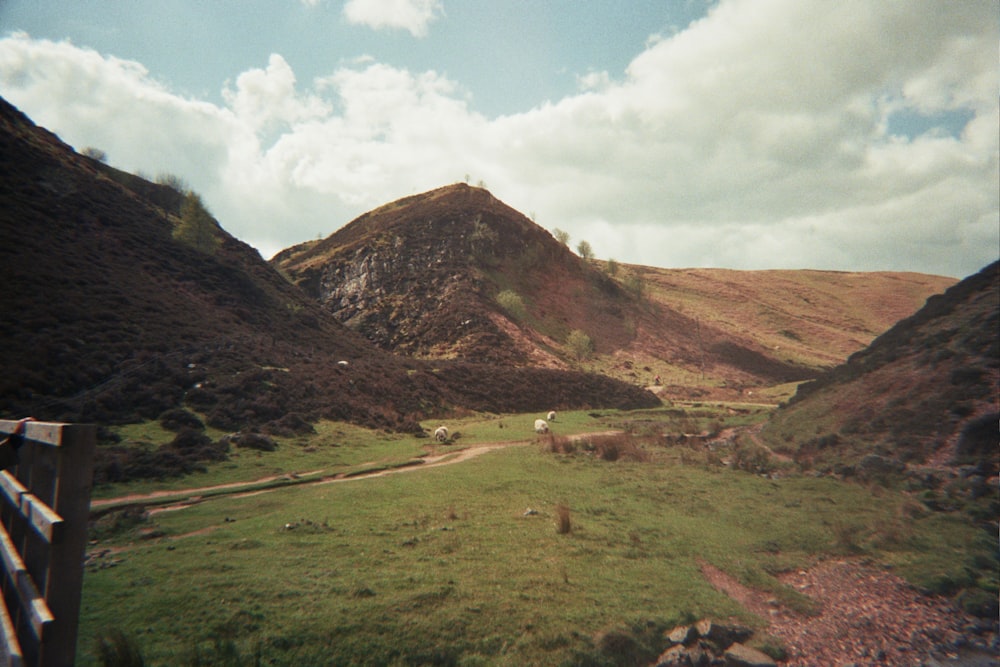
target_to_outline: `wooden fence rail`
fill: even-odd
[[[0,473],[0,559],[4,573],[0,585],[3,601],[0,607],[0,667],[68,667],[74,664],[83,577],[96,431],[93,425],[28,422],[25,427],[23,444],[18,451],[18,462]],[[13,432],[17,422],[0,419],[0,435]]]

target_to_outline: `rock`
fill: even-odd
[[[688,644],[698,637],[694,628],[690,626],[679,626],[670,631],[667,637],[672,644]]]
[[[677,644],[660,655],[654,667],[690,667],[687,650],[682,644]]]
[[[700,642],[695,646],[687,649],[687,659],[692,667],[707,667],[712,664],[715,657],[713,652]]]
[[[725,651],[725,663],[726,667],[777,667],[777,664],[768,655],[739,643],[734,643]]]
[[[716,623],[708,619],[703,619],[696,624],[696,629],[699,636],[713,643],[721,650],[726,648],[734,643],[740,642],[744,642],[752,636],[753,632],[748,628],[743,626],[722,624]]]

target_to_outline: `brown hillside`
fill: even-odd
[[[289,248],[271,260],[276,267],[343,322],[383,348],[420,358],[456,358],[511,365],[566,368],[581,367],[644,386],[661,376],[663,395],[737,397],[746,389],[809,379],[840,362],[954,280],[915,274],[849,274],[807,271],[672,270],[584,261],[526,217],[482,189],[456,184],[396,201],[363,215],[325,239]],[[594,345],[594,356],[582,362],[566,342],[573,330],[584,332]],[[522,311],[500,303],[504,294],[520,299]]]
[[[997,426],[1000,414],[1000,266],[995,263],[931,299],[916,314],[898,323],[845,363],[802,386],[791,403],[779,411],[763,435],[774,449],[792,454],[807,464],[854,461],[872,453],[911,464],[942,463],[973,463],[988,467],[984,474],[997,474]]]
[[[670,311],[680,312],[708,332],[724,332],[730,339],[741,340],[743,347],[792,366],[809,368],[814,373],[831,368],[865,346],[899,320],[916,312],[930,296],[938,294],[957,282],[953,278],[913,273],[871,272],[860,273],[802,270],[741,271],[721,269],[665,269],[646,267],[630,267],[647,285],[649,298]],[[707,387],[739,386],[741,381],[722,366],[716,366],[720,344],[707,340],[702,343],[705,350]],[[656,352],[655,328],[633,346],[637,354]],[[658,374],[669,377],[670,370],[647,358],[642,365],[652,365]]]
[[[653,395],[621,382],[573,373],[527,373],[508,368],[496,370],[451,364],[427,365],[383,352],[341,324],[276,273],[253,249],[230,236],[214,220],[209,223],[218,248],[203,253],[175,239],[182,194],[112,169],[78,154],[0,99],[0,249],[5,289],[1,293],[0,356],[5,372],[0,383],[0,415],[112,424],[157,418],[162,412],[183,406],[201,413],[211,425],[228,430],[256,428],[278,432],[324,417],[393,429],[418,429],[416,419],[457,408],[499,411],[558,409],[576,407],[639,407],[658,403]],[[485,397],[482,378],[496,376],[496,391]]]
[[[335,316],[383,348],[422,358],[460,358],[481,362],[566,368],[565,364],[550,348],[575,328],[581,328],[588,322],[598,323],[608,341],[628,337],[622,310],[625,295],[617,284],[585,264],[541,228],[482,189],[458,183],[388,204],[356,219],[323,241],[300,245],[281,252],[271,261]],[[521,318],[497,304],[498,293],[507,290],[521,297],[526,310]]]

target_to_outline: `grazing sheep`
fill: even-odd
[[[541,434],[545,434],[549,432],[549,428],[548,424],[545,420],[541,419],[536,419],[534,423],[534,429],[536,433]]]
[[[547,416],[547,420],[551,422],[556,420],[556,412],[554,411],[550,411]]]
[[[444,426],[440,426],[435,430],[434,435],[435,440],[442,443],[448,440],[449,434],[448,428]]]

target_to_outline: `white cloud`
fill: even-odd
[[[580,79],[582,91],[551,104],[490,120],[474,111],[462,86],[437,72],[413,72],[363,57],[303,86],[282,56],[272,55],[266,68],[243,71],[224,91],[224,107],[181,98],[162,88],[142,66],[62,43],[37,41],[20,34],[0,41],[0,90],[36,121],[79,147],[90,145],[106,150],[112,163],[125,168],[178,173],[201,192],[226,229],[270,255],[294,243],[329,234],[355,216],[390,200],[470,176],[549,229],[559,227],[591,243],[599,257],[661,266],[800,267],[852,270],[901,269],[965,276],[996,258],[1000,243],[997,54],[998,28],[990,0],[947,11],[935,0],[890,3],[789,0],[729,0],[685,30],[650,41],[618,80],[601,71]],[[931,132],[911,138],[889,135],[886,119],[901,110],[929,114],[959,110],[973,117],[958,135]]]
[[[365,25],[374,29],[406,29],[415,37],[426,37],[430,23],[438,18],[443,11],[442,0],[347,0],[343,9],[343,16],[352,24]]]
[[[315,95],[301,96],[296,94],[294,73],[286,61],[279,54],[271,54],[267,69],[252,69],[244,72],[237,77],[235,91],[227,87],[223,92],[223,97],[228,105],[240,118],[246,120],[255,130],[262,130],[276,124],[291,124],[313,118],[320,118],[330,113],[330,106]]]

